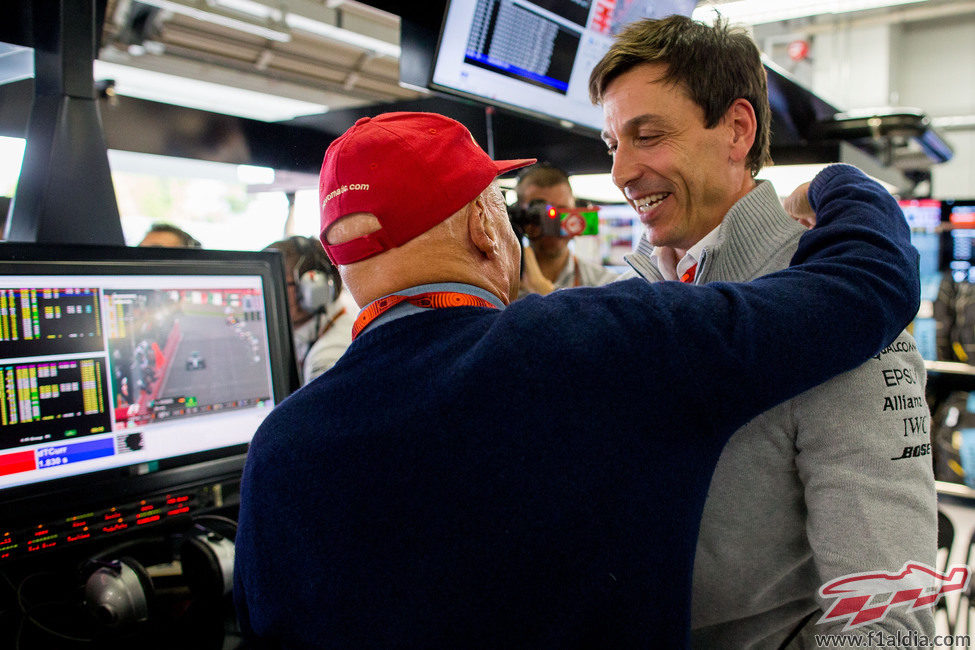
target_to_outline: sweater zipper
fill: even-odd
[[[706,248],[701,251],[701,257],[698,263],[698,268],[694,279],[693,284],[700,284],[700,281],[706,271],[707,267],[708,257],[708,249]]]

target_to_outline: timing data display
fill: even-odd
[[[911,232],[911,242],[920,253],[920,271],[922,276],[938,274],[940,241],[942,228],[942,206],[941,201],[930,199],[903,199],[898,201]]]
[[[246,442],[274,404],[261,276],[49,276],[0,276],[0,489],[8,487],[226,447]]]
[[[0,404],[0,448],[13,448],[37,442],[68,439],[82,435],[102,433],[111,430],[103,379],[107,375],[103,358],[80,358],[54,361],[4,365],[0,367],[0,384],[2,388],[2,400]]]
[[[912,332],[917,344],[918,349],[924,359],[932,361],[937,360],[937,349],[936,338],[937,324],[934,317],[934,303],[937,299],[942,279],[940,268],[940,257],[942,233],[944,229],[942,225],[942,201],[931,199],[903,199],[898,201],[911,232],[911,241],[919,254],[919,265],[921,288],[921,300],[918,313],[912,324]]]
[[[593,106],[588,97],[588,78],[591,70],[607,51],[615,35],[628,23],[641,18],[666,16],[677,13],[689,16],[696,3],[692,0],[533,0],[453,0],[447,10],[432,79],[433,86],[545,116],[553,117],[598,130],[603,124],[601,109]]]
[[[0,359],[29,356],[36,351],[42,351],[48,354],[97,351],[103,346],[97,288],[54,288],[14,287],[0,289]]]
[[[958,282],[975,282],[975,205],[958,204],[960,205],[949,205],[949,214],[948,219],[951,230],[951,252],[950,271],[954,280]]]

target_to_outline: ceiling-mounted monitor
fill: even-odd
[[[558,120],[588,129],[601,130],[603,121],[601,109],[592,105],[588,96],[588,79],[591,70],[609,48],[613,38],[625,25],[637,19],[677,14],[690,15],[696,0],[455,0],[450,0],[445,14],[431,84],[436,89],[507,107],[540,117]]]

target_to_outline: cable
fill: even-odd
[[[10,595],[12,600],[10,608],[0,608],[0,622],[9,616],[12,621],[17,621],[22,622],[23,619],[17,615],[15,604],[16,598],[16,586],[6,573],[0,573],[0,576],[10,589]],[[0,629],[13,629],[5,624],[0,623]],[[0,636],[0,642],[3,642],[7,636]]]
[[[230,518],[225,516],[212,514],[204,514],[193,517],[194,523],[204,523],[208,521],[219,523],[229,526],[233,533],[232,535],[225,535],[225,537],[235,537],[238,526],[237,522]]]
[[[155,535],[150,537],[131,539],[106,548],[102,550],[89,560],[99,560],[103,558],[110,558],[116,556],[133,548],[155,546],[157,551],[159,548],[168,549],[170,542],[170,538],[160,535]]]
[[[11,595],[16,599],[17,588],[15,584],[5,572],[0,573],[0,577],[2,577],[5,583],[9,586]],[[4,610],[0,609],[0,614],[4,613]]]
[[[23,598],[23,593],[29,580],[43,576],[51,576],[57,578],[57,574],[44,572],[27,575],[20,583],[17,589],[16,594],[18,608],[22,616],[21,624],[17,638],[17,646],[18,648],[22,634],[24,621],[30,622],[35,627],[43,632],[60,639],[78,643],[93,643],[96,639],[74,636],[60,632],[46,626],[33,617],[31,610],[35,611],[40,607],[45,607],[66,604],[67,601],[53,601],[37,605],[29,609]]]
[[[15,638],[15,642],[14,646],[15,650],[20,650],[21,646],[21,640],[23,635],[24,625],[26,619],[22,616],[19,620],[17,631]]]
[[[238,524],[237,522],[230,518],[222,515],[209,514],[197,515],[199,516],[194,517],[194,521],[206,520],[215,521],[219,521],[227,524],[231,526],[236,529]]]

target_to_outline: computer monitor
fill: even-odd
[[[948,261],[948,270],[956,282],[975,282],[975,225],[975,200],[967,200],[950,199],[942,201],[943,211],[943,219],[950,229],[950,253]]]
[[[942,230],[942,206],[941,201],[932,199],[903,199],[898,201],[911,232],[911,241],[920,254],[920,271],[922,275],[937,274],[939,265],[940,234]]]
[[[634,0],[630,2],[609,2],[602,0],[453,0],[447,6],[430,84],[433,88],[503,106],[544,118],[562,120],[590,130],[601,130],[603,123],[601,109],[592,105],[588,96],[588,78],[592,69],[609,48],[613,38],[623,26],[637,19],[677,14],[690,15],[696,0]]]
[[[282,263],[277,253],[3,244],[0,252],[0,562],[151,528],[209,506],[204,486],[240,475],[248,442],[266,415],[296,387]]]
[[[942,206],[940,201],[932,199],[904,199],[898,201],[911,232],[911,240],[919,254],[919,264],[921,291],[919,311],[911,326],[911,330],[921,354],[926,360],[937,361],[936,333],[937,329],[934,317],[934,304],[937,299],[942,278],[940,257],[942,232]]]

